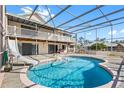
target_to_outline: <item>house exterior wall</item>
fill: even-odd
[[[39,54],[47,54],[48,52],[48,42],[38,42],[39,48]]]
[[[27,24],[28,25],[25,24],[12,21],[8,20],[8,25],[12,26],[16,26],[17,28],[21,28],[21,24],[22,25],[30,26]],[[38,31],[44,32],[53,33],[53,30],[49,30],[44,28],[38,27]],[[63,35],[63,33],[61,31],[57,30],[56,29],[54,33],[59,35]],[[32,27],[33,27],[33,26],[32,25]]]
[[[118,52],[124,52],[124,46],[123,46],[120,44],[118,44],[116,49],[117,49]]]
[[[124,46],[120,44],[118,44],[118,45],[113,47],[113,51],[122,52],[124,52]],[[111,51],[111,47],[107,47],[107,51]]]
[[[111,51],[111,46],[109,46],[105,49],[108,51]],[[115,46],[112,47],[113,51],[117,51],[117,47]]]
[[[18,44],[20,49],[21,54],[22,54],[22,50],[21,52],[22,47],[21,44],[24,43],[31,43],[32,45],[36,45],[37,43],[38,47],[38,54],[48,54],[48,46],[49,44],[53,45],[57,45],[58,47],[58,49],[62,49],[62,45],[65,45],[65,50],[62,52],[67,53],[70,46],[67,44],[62,43],[58,43],[54,42],[55,43],[51,42],[47,42],[46,40],[46,42],[38,41],[36,44],[36,41],[30,41],[22,40],[18,40]]]
[[[39,27],[41,28],[38,28],[38,31],[44,32],[53,33],[53,32],[54,31],[43,28]]]
[[[70,36],[68,33],[60,31],[61,30],[55,30],[55,32],[54,32],[51,30],[45,28],[39,27],[37,27],[38,32],[46,32],[44,33],[38,33],[38,35],[42,35],[39,37],[43,37],[41,39],[38,38],[38,43],[37,41],[38,49],[38,54],[44,54],[48,53],[48,46],[49,44],[58,45],[58,49],[61,49],[63,44],[64,46],[65,44],[65,48],[63,52],[67,52],[69,49],[69,44],[68,46],[67,42],[71,42],[69,41],[70,39],[71,34]],[[29,26],[30,27],[34,27],[34,28],[37,26],[32,26],[30,25],[17,22],[8,20],[8,25],[11,26],[15,26],[16,34],[18,34],[18,36],[21,35],[23,36],[23,33],[25,37],[27,35],[31,35],[31,37],[26,37],[32,39],[30,40],[26,40],[22,38],[24,37],[19,37],[20,39],[18,40],[20,49],[21,50],[22,50],[22,43],[30,43],[34,45],[36,45],[36,41],[35,40],[37,39],[31,38],[33,35],[32,36],[33,32],[31,31],[37,31],[35,30],[30,30],[30,28],[28,29],[24,29],[20,28],[22,27],[21,25]],[[58,37],[57,38],[56,40],[56,35],[53,35],[53,34],[57,34]],[[12,34],[14,32],[13,28],[12,30]],[[48,39],[44,38],[45,37],[47,37],[48,35]],[[37,17],[33,18],[34,20],[38,18],[35,18]],[[50,33],[54,33],[52,34],[48,34]],[[56,43],[56,41],[58,42],[60,43]],[[63,36],[65,35],[68,37]],[[10,30],[9,28],[8,30]],[[37,36],[37,32],[36,35]],[[66,43],[64,43],[65,41]],[[21,51],[19,51],[21,52],[23,51]]]
[[[0,34],[0,52],[2,52],[2,34]],[[0,4],[0,20],[2,23],[2,6]],[[2,65],[2,55],[0,53],[0,69]],[[0,23],[0,33],[2,33],[2,27]]]
[[[49,46],[49,44],[56,45],[58,46],[58,50],[62,49],[62,45],[65,45],[66,48],[64,48],[66,49],[62,52],[67,53],[68,47],[69,49],[68,44],[60,43],[55,43],[57,42],[53,43],[49,42],[51,43],[48,43]]]
[[[30,41],[22,40],[18,40],[18,45],[20,53],[22,54],[22,43],[30,43],[34,45],[36,45],[36,42],[34,41]]]
[[[21,28],[21,24],[20,23],[8,20],[8,25],[11,26],[15,26],[15,30],[17,30],[17,33],[20,34],[21,34],[21,29],[17,29],[20,28]],[[10,30],[9,27],[8,30]]]
[[[21,23],[16,22],[8,20],[8,25],[15,26],[21,28]]]

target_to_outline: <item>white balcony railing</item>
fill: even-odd
[[[75,38],[67,36],[64,36],[52,33],[45,32],[33,30],[21,28],[19,28],[15,26],[8,26],[7,31],[7,35],[12,36],[20,37],[29,38],[35,39],[46,40],[54,41],[69,42],[75,42]]]

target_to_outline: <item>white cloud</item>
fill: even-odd
[[[31,13],[33,11],[31,7],[27,6],[20,9],[25,13]]]
[[[113,30],[112,33],[113,31],[113,35],[117,35],[117,30]],[[110,30],[108,34],[111,35],[111,31]]]
[[[36,12],[46,21],[50,18],[49,13],[47,10],[48,9],[43,8],[45,7],[39,6]],[[31,7],[27,6],[20,9],[25,13],[31,13],[33,10]],[[51,15],[53,18],[54,14],[51,14]],[[51,10],[49,8],[50,14],[51,12]]]
[[[46,20],[48,20],[50,18],[48,10],[43,8],[44,7],[40,6],[39,7],[37,12],[41,15],[40,16]],[[51,14],[51,18],[52,17],[55,15],[53,14]],[[51,12],[51,10],[49,8],[50,14]]]
[[[123,28],[120,32],[120,33],[124,33],[124,29]]]

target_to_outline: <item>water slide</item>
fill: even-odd
[[[25,57],[20,54],[18,47],[17,41],[15,40],[10,40],[8,37],[8,44],[10,52],[19,60],[17,61],[22,61],[26,63],[29,63],[33,65],[37,65],[39,62],[33,59],[30,59]]]

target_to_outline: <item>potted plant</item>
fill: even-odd
[[[8,53],[9,52],[5,51],[3,56],[3,60],[5,61],[3,61],[5,65],[4,67],[4,71],[7,72],[11,71],[12,69],[12,64],[9,62],[12,61],[8,59]]]

